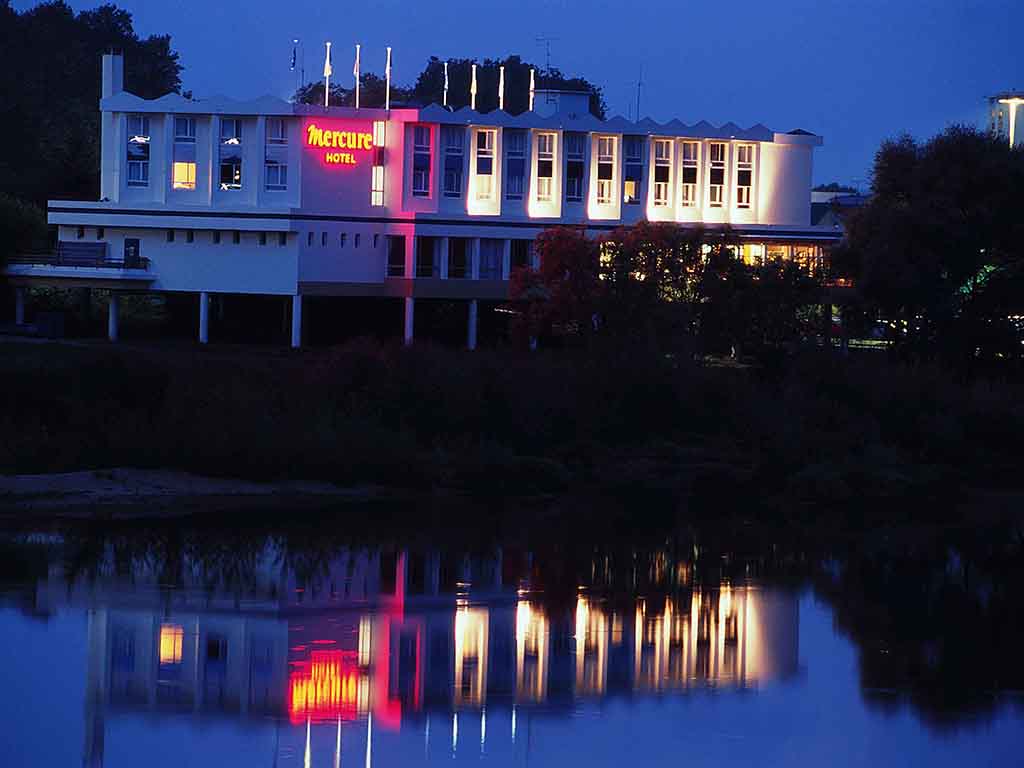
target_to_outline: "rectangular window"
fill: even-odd
[[[427,197],[430,193],[431,151],[431,131],[429,126],[417,125],[413,127],[414,140],[413,145],[414,149],[413,160],[412,195],[419,197]]]
[[[444,163],[444,175],[443,192],[445,197],[456,198],[461,197],[462,191],[464,128],[454,126],[443,126],[442,133],[445,154]]]
[[[435,258],[435,238],[426,236],[417,236],[415,240],[416,249],[415,258],[415,276],[418,278],[431,278],[440,276],[437,262]]]
[[[530,249],[531,241],[520,239],[511,240],[510,253],[510,265],[511,269],[517,269],[531,267]]]
[[[213,244],[221,244],[221,233],[218,229],[212,232],[212,240]]]
[[[241,240],[240,231],[233,231],[232,236],[233,244],[239,245]]]
[[[166,241],[169,243],[173,243],[175,239],[175,232],[172,228],[166,231]]]
[[[585,135],[580,133],[566,133],[565,138],[566,169],[565,198],[567,202],[579,202],[583,201]]]
[[[627,204],[639,204],[643,177],[643,165],[642,156],[644,141],[642,137],[631,136],[624,139],[624,147],[625,163],[623,187],[623,202]]]
[[[681,147],[682,153],[681,182],[681,205],[688,207],[693,207],[697,205],[697,191],[699,156],[699,142],[684,142]]]
[[[267,242],[267,237],[266,232],[260,232],[258,236],[258,241],[260,246],[265,246]]]
[[[709,206],[714,207],[722,207],[724,203],[724,195],[726,156],[726,147],[725,143],[714,142],[709,145],[710,162],[709,177]]]
[[[149,177],[150,143],[150,125],[148,116],[130,116],[127,120],[127,184],[131,187],[148,187]]]
[[[549,202],[552,198],[554,161],[555,157],[555,133],[537,133],[537,188],[536,199],[540,202]]]
[[[186,230],[186,242],[190,244],[194,242],[194,230]]]
[[[265,160],[264,167],[264,186],[267,191],[283,191],[288,189],[288,145],[287,122],[282,118],[267,118],[266,125]]]
[[[494,158],[496,131],[488,129],[479,129],[476,134],[476,200],[489,200],[494,198]]]
[[[405,236],[387,236],[388,255],[387,266],[387,276],[392,277],[403,277],[405,274]]]
[[[502,240],[483,238],[480,242],[480,262],[479,273],[480,279],[495,280],[500,280],[502,276],[503,244]]]
[[[288,125],[284,118],[268,118],[266,122],[266,141],[267,145],[286,146],[288,143],[288,133],[287,131]]]
[[[657,207],[665,207],[671,205],[670,194],[671,184],[670,180],[672,160],[672,141],[668,139],[655,139],[654,144],[655,167],[654,172],[654,197],[653,204]]]
[[[449,279],[464,279],[470,277],[470,268],[468,242],[465,238],[449,238],[448,267],[448,275]]]
[[[371,174],[371,206],[381,208],[384,204],[384,185],[385,179],[384,166],[386,142],[386,121],[374,121],[373,126],[374,159]]]
[[[504,183],[506,200],[521,200],[524,194],[526,133],[522,130],[506,130],[504,136],[506,159],[506,173]]]
[[[750,144],[741,144],[736,147],[737,180],[736,185],[736,204],[738,208],[750,208],[751,202],[754,146]]]
[[[279,246],[285,246],[287,242],[287,232],[278,232],[278,242]]]
[[[176,117],[174,121],[174,137],[172,167],[172,189],[185,190],[194,190],[196,186],[196,119],[186,117]]]
[[[220,189],[225,191],[232,190],[238,190],[242,188],[242,120],[235,118],[224,118],[221,122],[219,180]]]
[[[175,143],[195,143],[196,139],[196,122],[195,118],[185,117],[176,117],[174,122],[175,128],[175,132],[174,139]]]
[[[615,154],[615,137],[598,137],[598,163],[597,204],[611,204],[613,200],[613,189]]]

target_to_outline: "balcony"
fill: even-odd
[[[109,244],[104,242],[58,241],[56,251],[41,253],[17,254],[10,257],[5,269],[0,269],[14,284],[33,285],[51,285],[57,287],[98,287],[110,289],[129,289],[154,282],[156,276],[150,269],[150,261],[138,255],[138,247],[129,247],[122,258],[111,258],[109,254]]]
[[[117,270],[149,270],[149,260],[138,255],[136,251],[127,253],[120,260],[109,257],[109,244],[105,242],[58,241],[56,251],[52,252],[14,255],[8,260],[11,267],[20,265],[110,269]]]

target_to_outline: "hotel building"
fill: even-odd
[[[372,297],[404,303],[404,341],[414,339],[417,300],[465,301],[468,347],[476,347],[478,304],[506,299],[511,270],[536,263],[532,242],[545,227],[575,225],[594,235],[644,220],[730,228],[741,244],[739,256],[750,261],[779,258],[819,264],[823,248],[839,239],[834,227],[811,227],[812,161],[822,138],[802,130],[776,132],[760,124],[744,129],[734,124],[601,120],[588,113],[588,94],[537,90],[533,110],[517,115],[440,107],[379,109],[311,106],[271,98],[190,100],[174,93],[149,101],[123,91],[123,57],[113,54],[102,57],[101,183],[98,201],[50,201],[47,219],[59,228],[56,254],[19,259],[6,270],[17,291],[17,321],[24,322],[24,287],[43,284],[110,289],[109,337],[117,339],[119,292],[190,292],[199,296],[199,341],[209,340],[210,297],[219,294],[265,294],[290,303],[292,346],[302,344],[302,310],[305,297]]]

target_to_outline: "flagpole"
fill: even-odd
[[[389,45],[386,50],[387,51],[386,64],[386,96],[385,107],[386,111],[390,111],[390,93],[391,71],[391,55],[392,49]]]
[[[326,41],[326,56],[324,68],[325,86],[325,93],[324,104],[325,108],[329,106],[329,89],[330,77],[332,73],[331,56],[331,41]]]
[[[448,61],[444,61],[444,76],[443,99],[443,106],[446,107],[448,106],[448,91],[449,87],[448,70]]]
[[[477,88],[476,73],[477,65],[472,63],[471,68],[471,84],[470,89],[471,105],[471,109],[475,111],[476,109],[476,98]]]
[[[535,71],[532,67],[530,71],[529,100],[529,111],[533,111],[534,107],[535,85]]]
[[[505,80],[505,68],[502,64],[499,69],[499,92],[498,96],[499,106],[499,110],[504,111],[504,102]]]
[[[358,109],[360,105],[360,44],[356,44],[356,52],[354,68],[353,72],[355,80],[355,108]]]

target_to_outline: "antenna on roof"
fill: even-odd
[[[641,63],[639,74],[639,78],[636,85],[636,121],[639,122],[640,118],[640,109],[641,91],[643,84],[643,68]]]
[[[537,45],[544,45],[546,54],[545,63],[545,74],[549,74],[551,67],[551,43],[559,40],[560,38],[556,37],[542,36],[538,36],[535,38]]]

